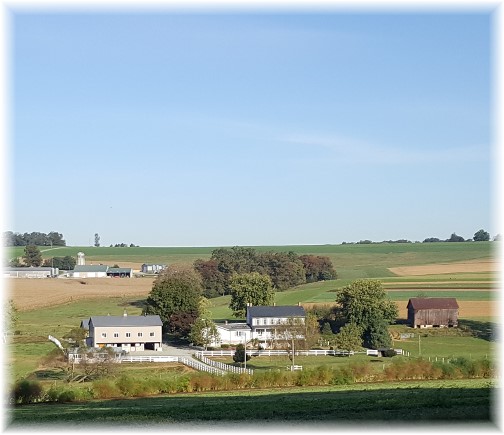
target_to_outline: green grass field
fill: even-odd
[[[39,405],[14,408],[14,426],[45,423],[70,422],[87,425],[94,420],[98,424],[128,424],[149,427],[157,423],[180,423],[189,422],[193,425],[241,420],[251,422],[259,418],[271,422],[288,420],[319,421],[340,420],[350,422],[357,420],[402,421],[405,417],[422,420],[469,419],[488,421],[490,417],[490,396],[489,381],[469,380],[463,381],[408,382],[310,388],[293,388],[277,390],[217,393],[195,393],[145,399],[100,401],[80,404]],[[379,278],[389,292],[391,299],[401,302],[420,293],[430,296],[456,297],[459,301],[492,301],[496,299],[498,274],[489,272],[397,277],[389,271],[391,267],[492,258],[495,254],[492,243],[419,243],[413,244],[346,245],[255,247],[259,251],[293,251],[299,254],[329,255],[339,274],[340,279],[303,285],[274,295],[277,305],[293,305],[299,303],[333,303],[335,291],[358,278]],[[120,314],[125,308],[129,314],[140,314],[142,300],[137,297],[109,297],[91,300],[82,300],[52,307],[19,313],[18,331],[8,349],[8,367],[13,381],[39,371],[41,359],[56,347],[46,339],[49,334],[60,337],[92,315]],[[412,357],[439,359],[461,356],[471,359],[493,358],[498,347],[493,333],[495,317],[462,318],[460,324],[474,331],[474,336],[460,334],[444,335],[442,331],[421,333],[419,341],[417,330],[414,339],[394,341],[394,347],[409,351]],[[45,257],[70,255],[75,256],[78,251],[86,252],[86,260],[111,264],[124,262],[139,263],[191,263],[198,258],[209,258],[213,248],[110,248],[65,247],[43,252]],[[297,357],[296,363],[308,368],[321,365],[339,366],[353,362],[369,363],[381,369],[393,360],[356,355],[350,358],[322,357]],[[147,377],[166,376],[182,367],[175,364],[161,368],[129,365],[120,369],[132,376]],[[230,295],[210,300],[212,317],[216,321],[233,319],[229,306]],[[290,365],[288,358],[252,358],[248,365],[258,371]],[[271,403],[282,403],[281,412],[271,412]],[[9,253],[20,257],[24,248],[14,248]],[[403,325],[394,325],[393,329],[409,328]]]
[[[394,276],[387,268],[392,267],[430,264],[489,258],[496,255],[494,242],[470,242],[452,243],[441,243],[375,244],[318,245],[288,246],[260,246],[254,247],[258,252],[271,251],[292,251],[300,255],[307,254],[328,256],[332,261],[341,279],[373,278]],[[99,247],[59,247],[51,249],[47,247],[40,247],[44,258],[55,256],[61,257],[68,255],[75,257],[79,251],[85,252],[88,262],[100,262],[111,265],[115,263],[121,265],[121,262],[170,264],[175,263],[190,263],[199,258],[208,259],[214,247],[143,247],[121,248]],[[23,247],[6,248],[6,258],[22,257],[24,251]]]
[[[310,424],[309,429],[316,429],[319,424],[336,422],[351,423],[354,429],[369,429],[370,422],[418,422],[485,423],[488,428],[494,427],[495,415],[494,383],[488,380],[477,379],[472,380],[397,382],[338,386],[291,388],[287,390],[276,389],[182,394],[131,400],[111,400],[69,404],[20,406],[8,411],[9,429],[36,428],[40,430],[45,426],[60,429],[67,426],[88,428],[155,428],[158,423],[165,429],[182,424],[179,428],[194,429],[210,425],[233,423],[235,430],[239,428],[245,430],[258,427],[248,425],[259,421],[263,428],[268,428],[268,423],[295,422],[298,429],[302,423]]]

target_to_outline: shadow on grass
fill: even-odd
[[[34,372],[34,376],[38,379],[45,380],[60,380],[65,379],[68,375],[68,374],[65,370],[65,369],[60,368],[62,369],[57,369],[39,370]]]
[[[488,341],[497,341],[496,332],[497,334],[497,327],[496,323],[492,322],[485,322],[468,319],[459,319],[459,327],[467,329],[471,332],[474,337],[482,339]]]
[[[85,425],[96,424],[110,424],[147,425],[159,423],[224,422],[252,423],[256,421],[275,423],[289,421],[306,422],[312,424],[321,422],[340,421],[347,423],[361,423],[373,421],[420,422],[452,422],[458,424],[462,421],[492,422],[492,388],[427,388],[416,386],[407,388],[391,388],[372,390],[340,390],[309,392],[262,392],[243,394],[233,392],[209,393],[199,393],[139,399],[98,401],[74,404],[43,404],[19,406],[13,408],[11,425],[20,426],[31,424],[65,424],[72,423]]]

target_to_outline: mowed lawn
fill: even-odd
[[[71,404],[42,404],[16,407],[9,412],[10,428],[43,429],[46,424],[55,429],[68,428],[68,424],[81,428],[133,428],[137,430],[161,424],[164,429],[181,424],[189,430],[216,424],[233,424],[235,430],[259,429],[257,423],[264,429],[269,423],[286,422],[296,422],[296,429],[305,422],[311,430],[321,423],[341,422],[352,423],[354,428],[369,430],[369,422],[421,422],[482,423],[492,428],[495,415],[494,383],[489,380],[475,379],[471,380],[399,382],[337,386],[292,388],[285,390],[276,389],[223,392],[174,394],[169,396],[123,400],[110,400]]]

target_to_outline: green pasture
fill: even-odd
[[[306,430],[323,429],[325,424],[340,421],[357,430],[369,429],[370,421],[378,428],[380,422],[430,422],[459,424],[464,421],[466,429],[472,427],[476,432],[482,423],[487,429],[494,428],[493,407],[495,403],[494,382],[483,379],[470,380],[432,381],[415,381],[316,387],[290,388],[286,390],[275,389],[195,393],[122,400],[99,400],[85,403],[61,404],[44,404],[14,407],[7,411],[8,427],[14,429],[31,428],[39,430],[48,425],[53,429],[67,429],[70,422],[72,427],[93,428],[153,428],[194,429],[215,425],[232,424],[235,430],[257,429],[256,422],[260,422],[264,428],[276,423],[295,422],[295,428]],[[285,429],[285,425],[275,427]]]
[[[376,244],[366,244],[282,246],[253,246],[258,252],[271,251],[292,251],[300,255],[307,254],[328,256],[332,261],[341,279],[395,277],[387,268],[402,266],[441,263],[490,258],[496,255],[495,248],[495,242],[461,242],[457,243],[441,242],[440,243]],[[75,257],[79,251],[85,252],[87,262],[98,261],[107,264],[118,264],[122,262],[171,264],[172,263],[190,263],[199,258],[208,259],[215,247],[127,247],[121,248],[99,247],[56,247],[52,249],[48,247],[41,247],[43,258],[50,258],[54,256],[64,256],[69,255]],[[6,258],[22,257],[24,251],[23,247],[6,248]]]

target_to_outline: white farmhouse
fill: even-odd
[[[302,306],[247,306],[246,323],[232,323],[216,324],[220,339],[210,345],[215,346],[225,344],[229,344],[234,345],[257,340],[260,346],[264,348],[268,347],[272,340],[279,336],[280,325],[284,325],[290,322],[294,324],[304,324],[306,316],[306,312]]]

